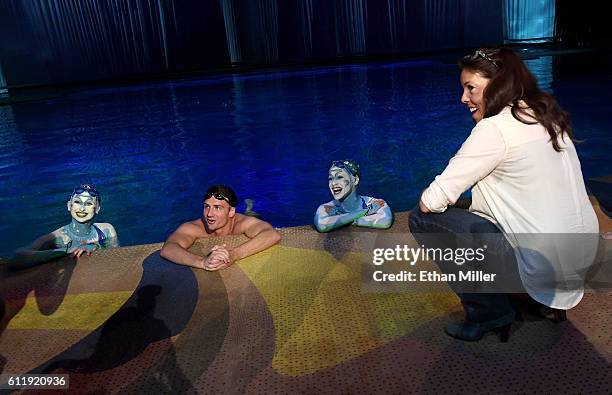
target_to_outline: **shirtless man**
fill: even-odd
[[[392,225],[393,217],[390,207],[381,199],[358,195],[357,188],[360,181],[359,165],[352,160],[338,160],[331,163],[329,170],[328,185],[334,200],[319,206],[315,214],[314,221],[316,229],[320,232],[327,232],[350,224],[362,227],[386,229]]]
[[[173,233],[168,237],[160,253],[162,257],[175,263],[211,271],[222,269],[228,267],[236,261],[264,250],[279,242],[282,236],[268,223],[256,218],[236,213],[237,198],[235,193],[231,188],[221,185],[215,185],[209,188],[204,198],[203,217],[183,224]],[[215,245],[207,258],[187,251],[198,238],[232,235],[244,234],[250,240],[230,250],[225,245]]]

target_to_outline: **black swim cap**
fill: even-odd
[[[211,198],[209,197],[214,197],[219,200],[226,200],[231,207],[236,207],[237,205],[238,199],[236,194],[231,188],[224,185],[214,185],[209,188],[204,197],[204,200]]]

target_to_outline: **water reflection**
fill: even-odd
[[[0,62],[0,99],[8,99],[9,97],[9,93],[7,88],[7,84],[4,76],[2,68],[2,64]]]
[[[318,204],[329,200],[326,177],[327,167],[331,159],[352,158],[362,164],[362,192],[385,198],[395,210],[407,210],[415,205],[419,193],[446,164],[473,127],[469,113],[461,103],[457,66],[427,61],[333,67],[181,80],[92,90],[60,98],[0,107],[0,184],[3,192],[0,198],[0,232],[5,235],[0,250],[0,257],[67,222],[65,203],[69,191],[82,181],[97,184],[103,197],[99,220],[115,224],[124,245],[162,241],[181,223],[201,215],[203,193],[211,183],[225,183],[234,186],[240,197],[254,199],[254,210],[275,226],[308,225]],[[544,88],[561,95],[561,103],[576,117],[581,138],[596,137],[579,146],[587,179],[594,170],[592,163],[605,167],[599,153],[611,151],[609,138],[604,138],[611,125],[609,118],[588,116],[589,110],[609,106],[601,74],[581,78],[581,91],[602,92],[589,97],[588,107],[570,88],[574,85],[571,73],[563,81],[555,80],[550,56],[526,61]]]
[[[546,56],[544,57],[540,57],[533,59],[526,59],[525,62],[528,67],[533,74],[539,82],[540,88],[554,95],[552,88],[553,76],[553,58],[550,56]]]

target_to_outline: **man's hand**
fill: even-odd
[[[214,271],[222,269],[230,266],[233,262],[231,258],[230,253],[227,249],[225,244],[221,245],[223,246],[215,245],[211,250],[211,252],[204,262],[203,269],[210,271]]]

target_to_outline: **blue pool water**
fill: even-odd
[[[201,197],[209,184],[224,183],[233,186],[240,197],[255,200],[254,210],[275,226],[309,225],[317,205],[331,198],[327,189],[327,165],[332,159],[353,158],[362,165],[361,193],[384,197],[396,211],[413,207],[421,190],[439,173],[469,133],[473,123],[466,108],[458,101],[461,93],[456,65],[433,61],[413,61],[381,64],[354,65],[179,80],[89,90],[50,100],[21,103],[0,107],[0,233],[2,237],[0,256],[9,256],[14,249],[70,221],[65,203],[73,186],[87,181],[97,185],[102,194],[102,210],[96,221],[114,223],[123,246],[163,241],[180,223],[201,216]],[[549,56],[527,61],[543,87],[555,94],[563,106],[572,113],[576,137],[585,141],[578,147],[586,178],[612,174],[608,158],[612,146],[610,110],[612,79],[609,68],[586,62],[565,62]]]

